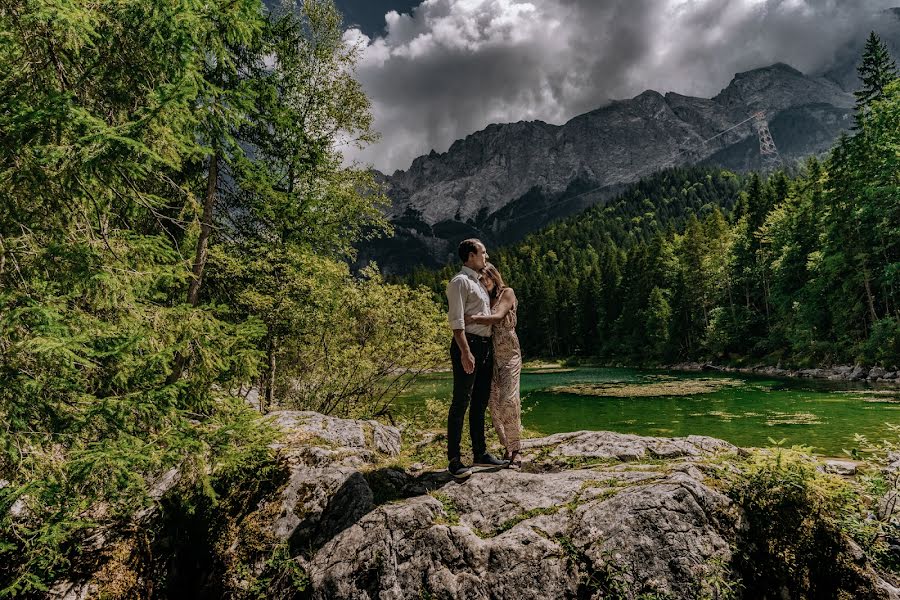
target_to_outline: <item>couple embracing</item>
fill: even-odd
[[[462,270],[448,283],[449,322],[454,335],[450,350],[453,373],[453,396],[448,418],[448,470],[453,477],[464,480],[472,472],[462,461],[460,446],[466,410],[469,409],[469,422],[474,465],[519,468],[520,437],[521,433],[519,381],[522,363],[519,342],[515,332],[517,303],[513,289],[505,286],[498,270],[489,261],[485,245],[476,239],[467,239],[460,243],[458,252],[463,264]],[[485,413],[488,406],[499,438],[506,450],[505,459],[501,460],[487,452],[485,437]]]

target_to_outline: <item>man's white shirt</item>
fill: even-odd
[[[490,336],[492,332],[492,326],[472,323],[465,325],[464,315],[491,315],[490,300],[487,290],[480,284],[478,273],[469,267],[463,266],[461,271],[450,280],[446,290],[449,306],[448,317],[450,328],[454,330],[465,329],[466,333],[482,336]]]

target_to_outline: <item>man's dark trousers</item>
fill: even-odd
[[[469,412],[470,435],[474,457],[479,457],[486,452],[485,429],[485,416],[490,394],[493,366],[493,352],[491,338],[469,334],[465,334],[474,358],[475,368],[472,374],[465,373],[462,363],[462,353],[455,340],[451,342],[450,352],[453,371],[453,396],[448,418],[448,460],[461,457],[460,445],[466,409],[471,405]]]

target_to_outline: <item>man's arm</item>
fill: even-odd
[[[468,291],[465,286],[465,281],[460,278],[454,278],[448,284],[446,293],[448,301],[448,319],[451,330],[465,330],[465,315],[464,315],[466,299]]]
[[[472,353],[465,335],[465,330],[454,330],[453,335],[455,342],[461,350],[462,365],[464,370],[468,375],[474,372],[474,356]]]
[[[496,307],[496,311],[491,315],[484,315],[464,316],[465,321],[478,324],[487,325],[491,325],[499,323],[503,320],[512,308],[515,302],[515,295],[512,288],[505,288],[500,298]]]
[[[454,339],[461,352],[462,364],[466,373],[471,374],[474,370],[474,357],[469,347],[465,334],[465,317],[464,313],[466,294],[465,282],[460,279],[452,279],[448,285],[447,289],[448,307],[448,320],[453,333]]]

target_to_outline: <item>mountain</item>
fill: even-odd
[[[553,221],[580,212],[617,194],[628,184],[665,168],[694,164],[722,167],[741,172],[764,167],[752,114],[762,111],[782,160],[787,166],[807,157],[826,153],[840,134],[850,129],[855,101],[846,72],[854,72],[860,48],[843,48],[833,69],[817,75],[808,75],[781,63],[735,75],[730,84],[711,100],[649,90],[631,99],[619,101],[578,116],[560,126],[538,121],[491,125],[456,142],[445,152],[416,157],[409,169],[388,175],[378,174],[392,202],[387,214],[396,229],[392,238],[373,241],[360,249],[360,263],[376,260],[386,273],[404,273],[417,266],[438,267],[453,259],[456,243],[466,237],[480,237],[491,247],[511,243]],[[895,36],[891,25],[884,26],[892,48],[900,45],[900,11],[885,13],[897,23]]]

